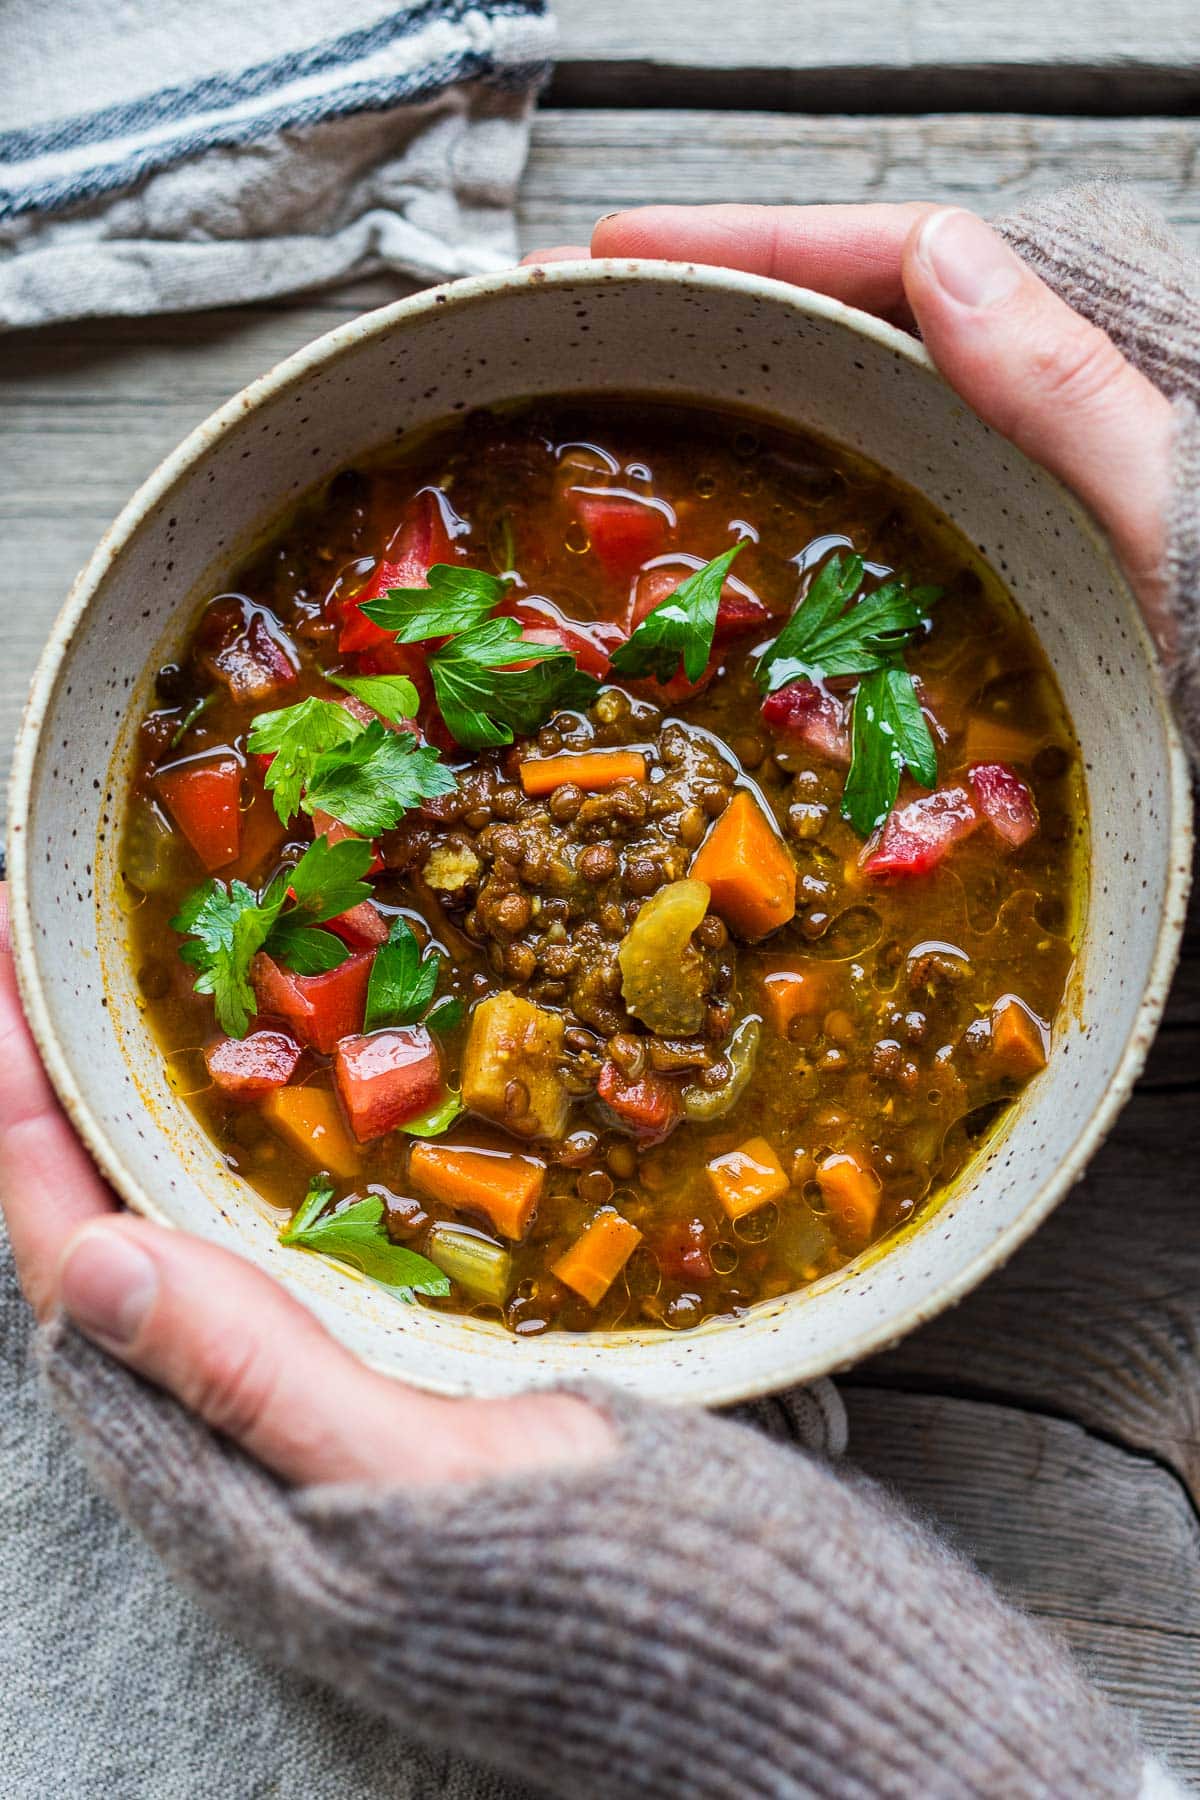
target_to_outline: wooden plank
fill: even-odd
[[[1153,118],[1120,120],[952,115],[914,119],[899,117],[795,117],[753,113],[547,111],[538,116],[520,207],[522,242],[527,246],[587,240],[595,218],[621,205],[747,200],[764,203],[899,201],[926,198],[965,205],[990,215],[1016,206],[1035,194],[1096,175],[1132,180],[1166,215],[1190,245],[1200,245],[1200,121]]]
[[[1123,0],[1062,0],[1050,8],[1035,0],[1012,0],[1000,19],[994,7],[962,6],[951,0],[810,0],[804,5],[781,5],[778,0],[692,0],[685,13],[674,0],[557,0],[561,45],[551,104],[641,106],[702,105],[838,112],[859,110],[922,111],[944,107],[1102,113],[1186,109],[1200,89],[1200,13],[1180,0],[1149,0],[1135,8]]]
[[[942,1529],[1011,1598],[1051,1625],[1110,1697],[1138,1714],[1145,1742],[1185,1777],[1200,1778],[1200,1714],[1194,1702],[1200,1654],[1200,1530],[1186,1494],[1172,1476],[1064,1421],[967,1401],[881,1392],[865,1387],[844,1389],[850,1424],[850,1459]]]

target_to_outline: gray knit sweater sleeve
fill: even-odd
[[[1180,1791],[1139,1753],[1132,1726],[1086,1686],[1057,1642],[1012,1609],[930,1533],[863,1481],[733,1422],[592,1393],[616,1429],[616,1454],[583,1470],[435,1490],[289,1489],[68,1329],[56,1325],[40,1335],[42,1370],[101,1484],[211,1611],[265,1652],[393,1718],[417,1739],[464,1751],[571,1800],[904,1796],[1164,1796]],[[1007,235],[1065,297],[1103,326],[1175,402],[1180,429],[1169,569],[1183,643],[1176,688],[1193,744],[1200,742],[1200,286],[1157,222],[1114,191],[1081,190],[1002,223]]]
[[[738,1424],[589,1392],[616,1427],[616,1455],[582,1470],[438,1490],[288,1489],[68,1329],[44,1331],[39,1352],[53,1391],[101,1484],[125,1508],[171,1568],[227,1626],[266,1652],[400,1723],[413,1737],[490,1762],[569,1800],[753,1800],[754,1796],[876,1797],[1137,1796],[1146,1773],[1130,1723],[1085,1685],[1060,1647],[1007,1605],[958,1557],[865,1482]]]

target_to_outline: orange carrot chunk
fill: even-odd
[[[1048,1033],[1043,1023],[1015,995],[1006,995],[993,1007],[991,1019],[991,1058],[1002,1071],[1015,1078],[1026,1079],[1046,1066]]]
[[[816,1177],[822,1196],[831,1215],[835,1233],[842,1249],[854,1253],[864,1248],[874,1232],[880,1206],[881,1184],[874,1170],[854,1152],[845,1151],[829,1155],[817,1166]]]
[[[309,1086],[282,1088],[271,1094],[263,1103],[263,1112],[274,1129],[317,1166],[342,1179],[352,1179],[359,1170],[359,1153],[346,1128],[335,1095],[330,1090]]]
[[[597,1306],[641,1239],[642,1233],[614,1209],[604,1209],[596,1215],[580,1236],[552,1265],[553,1274],[593,1307]]]
[[[499,1234],[514,1241],[525,1236],[546,1182],[546,1164],[535,1158],[507,1151],[494,1152],[418,1142],[410,1152],[409,1170],[413,1183],[430,1197],[456,1210],[483,1214]]]
[[[787,922],[795,913],[796,870],[787,849],[750,792],[739,790],[713,825],[693,859],[689,872],[692,878],[707,883],[711,891],[711,907],[734,931],[747,940],[759,939]]]
[[[762,978],[763,1010],[768,1022],[779,1035],[786,1037],[794,1021],[800,1018],[811,1018],[826,1011],[829,1003],[831,982],[828,965],[813,963],[769,970]]]
[[[545,758],[524,761],[519,771],[525,794],[532,796],[544,795],[567,783],[588,791],[603,790],[625,780],[645,782],[647,774],[645,757],[641,753],[624,750],[565,753]]]
[[[730,1220],[736,1220],[770,1201],[778,1200],[787,1192],[790,1183],[772,1146],[762,1137],[755,1137],[711,1160],[706,1166],[706,1172],[717,1198]]]

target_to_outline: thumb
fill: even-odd
[[[598,1458],[611,1446],[611,1429],[599,1413],[574,1395],[531,1394],[500,1402],[453,1401],[430,1395],[367,1368],[332,1338],[308,1311],[272,1280],[240,1257],[191,1237],[137,1219],[116,1217],[84,1226],[65,1246],[58,1281],[60,1304],[83,1332],[284,1478],[297,1483],[368,1481],[400,1485],[457,1481]]]
[[[1107,335],[1068,306],[983,222],[966,211],[942,208],[913,226],[902,254],[904,289],[925,343],[937,367],[977,413],[1078,494],[1108,534],[1161,645],[1167,636],[1163,567],[1165,559],[1173,424],[1170,402],[1120,354]]]

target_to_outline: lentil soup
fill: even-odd
[[[204,606],[142,724],[121,849],[136,980],[170,1075],[229,1166],[279,1211],[283,1242],[342,1260],[421,1304],[496,1318],[518,1334],[617,1326],[684,1328],[811,1284],[932,1207],[1047,1060],[1073,961],[1087,847],[1083,780],[1074,736],[1045,654],[992,571],[925,501],[861,459],[757,419],[660,403],[593,400],[476,414],[333,477]]]

